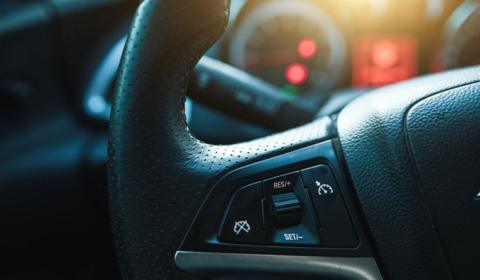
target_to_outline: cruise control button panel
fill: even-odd
[[[220,178],[212,181],[212,186],[180,246],[178,251],[271,255],[296,256],[322,256],[358,258],[373,256],[373,250],[369,241],[364,223],[356,209],[362,205],[354,203],[355,196],[352,188],[347,183],[342,162],[337,160],[337,153],[335,149],[336,139],[332,139],[293,151],[283,153],[231,170],[225,174],[219,174]]]
[[[219,241],[230,243],[322,247],[335,248],[354,248],[359,242],[346,207],[342,192],[331,170],[327,165],[322,164],[273,177],[242,187],[235,192],[226,211],[219,233]]]
[[[221,259],[231,255],[234,264],[249,276],[257,276],[257,272],[262,272],[262,264],[258,262],[258,256],[266,256],[263,261],[268,262],[273,258],[288,260],[292,257],[311,266],[316,264],[310,262],[310,257],[319,258],[313,261],[321,264],[319,277],[333,278],[332,270],[338,270],[337,264],[343,261],[347,264],[365,264],[365,260],[371,259],[375,266],[374,254],[366,232],[367,228],[356,210],[362,205],[354,203],[355,196],[352,188],[347,185],[343,162],[338,160],[336,147],[339,139],[331,139],[291,151],[287,151],[231,170],[224,174],[219,174],[219,179],[213,178],[209,192],[180,246],[176,254],[187,256],[192,266],[192,273],[197,274],[198,261],[207,264],[204,277],[210,277],[219,270],[220,276],[229,276]],[[292,269],[294,276],[309,278],[314,277],[312,270],[308,268]],[[250,255],[254,256],[250,265],[246,265],[237,259]],[[284,267],[280,267],[276,276],[293,277],[284,273]],[[370,268],[364,269],[359,266],[352,269],[359,269],[359,274],[369,273]],[[344,276],[351,279],[350,269]],[[372,275],[371,279],[377,279],[379,274]],[[215,255],[219,256],[214,261],[210,258]],[[186,257],[179,262],[184,265]],[[264,274],[258,273],[259,278]]]

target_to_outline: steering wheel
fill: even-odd
[[[480,257],[480,200],[480,68],[470,68],[428,76],[380,89],[356,99],[339,114],[338,119],[322,118],[300,127],[246,143],[218,146],[200,142],[189,133],[183,111],[186,87],[196,62],[222,33],[228,18],[228,0],[199,1],[147,0],[140,4],[132,26],[120,68],[112,112],[109,148],[109,189],[112,223],[118,258],[124,279],[172,279],[242,275],[281,278],[302,277],[360,279],[471,279],[477,275],[476,263]]]

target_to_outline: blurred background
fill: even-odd
[[[108,121],[116,73],[131,20],[139,0],[0,0],[0,279],[118,279],[119,275],[113,248],[108,213],[106,170]],[[185,111],[189,128],[196,137],[209,143],[226,144],[249,140],[287,129],[323,116],[334,116],[347,103],[371,89],[434,72],[480,64],[480,2],[473,0],[316,0],[288,1],[232,0],[230,23],[224,35],[199,63],[190,83]]]

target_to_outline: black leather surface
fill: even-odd
[[[475,279],[479,278],[478,263],[480,256],[480,202],[473,199],[480,190],[480,82],[443,92],[425,99],[416,104],[408,113],[406,120],[406,131],[413,160],[424,197],[430,209],[435,227],[438,233],[455,279]]]
[[[202,202],[216,178],[233,168],[319,141],[328,136],[330,119],[319,120],[306,126],[258,140],[236,145],[216,146],[203,143],[192,137],[186,125],[183,112],[185,88],[196,61],[224,30],[228,16],[227,1],[221,0],[202,1],[148,0],[141,4],[135,17],[121,65],[113,104],[109,148],[109,191],[112,220],[118,256],[124,279],[177,279],[190,277],[174,266],[174,254]]]
[[[338,131],[348,168],[381,257],[386,276],[391,279],[471,279],[477,276],[465,274],[475,268],[472,264],[480,258],[478,242],[478,209],[474,212],[473,200],[475,183],[478,187],[479,147],[479,95],[480,67],[429,76],[381,89],[358,99],[344,109],[338,119]],[[453,187],[462,189],[461,194],[449,195]],[[457,219],[454,213],[465,216]],[[470,266],[470,270],[462,270],[466,266]],[[475,258],[467,260],[466,255]]]

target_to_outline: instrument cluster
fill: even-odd
[[[230,26],[223,41],[221,55],[223,60],[277,86],[285,96],[294,99],[299,97],[316,101],[324,99],[333,91],[344,88],[371,88],[386,85],[429,73],[478,63],[477,57],[469,58],[470,53],[464,54],[459,42],[454,37],[464,30],[480,29],[480,24],[471,19],[479,5],[456,0],[347,0],[343,1],[327,0],[301,0],[295,1],[279,0],[252,0],[250,1],[235,1],[232,10]],[[462,37],[469,49],[478,49],[480,42],[480,36],[466,39]],[[475,28],[459,28],[467,22]]]

